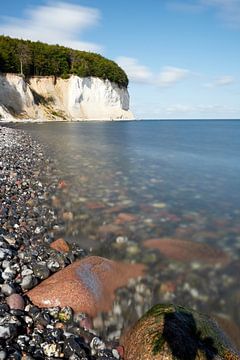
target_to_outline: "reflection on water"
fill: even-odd
[[[205,312],[214,314],[226,321],[234,321],[240,327],[240,295],[238,274],[240,269],[240,197],[239,193],[240,183],[240,121],[180,121],[176,122],[160,121],[107,123],[31,124],[21,126],[47,145],[49,153],[57,160],[58,174],[67,184],[63,213],[64,225],[63,236],[69,240],[78,240],[84,247],[93,246],[93,252],[111,258],[146,263],[149,276],[139,285],[138,299],[143,308],[136,309],[138,317],[142,310],[149,307],[149,302],[172,302],[193,307]],[[162,239],[161,245],[145,246],[148,239]]]

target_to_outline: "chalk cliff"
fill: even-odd
[[[50,120],[64,120],[68,121],[75,120],[104,120],[133,119],[133,115],[129,110],[129,96],[127,88],[120,88],[117,84],[113,83],[108,80],[104,80],[94,77],[81,78],[72,74],[68,79],[50,77],[32,77],[26,80],[20,76],[13,74],[2,74],[0,77],[0,119],[12,120],[21,119]]]

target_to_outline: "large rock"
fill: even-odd
[[[87,313],[91,316],[95,316],[100,312],[105,312],[110,310],[114,299],[114,293],[116,289],[127,284],[128,280],[142,275],[144,270],[144,265],[140,264],[130,264],[112,261],[104,258],[92,256],[76,262],[72,264],[45,280],[39,285],[27,293],[32,302],[39,307],[66,306],[72,307],[74,311]]]
[[[183,307],[171,305],[156,305],[151,309],[141,318],[127,335],[124,342],[125,350],[124,360],[207,360],[239,360],[240,356],[215,322],[205,315]]]
[[[158,249],[163,255],[170,259],[186,262],[187,261],[197,261],[205,263],[214,264],[218,263],[223,264],[227,264],[230,260],[229,255],[220,249],[216,248],[204,243],[194,242],[189,240],[185,240],[173,238],[162,238],[158,239],[151,239],[144,241],[144,247]]]

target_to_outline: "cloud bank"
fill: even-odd
[[[149,84],[154,85],[161,87],[165,87],[174,86],[178,82],[187,78],[191,73],[189,70],[181,68],[176,67],[168,66],[163,67],[159,73],[153,73],[147,66],[140,64],[138,60],[134,58],[122,56],[116,59],[116,61],[126,72],[130,80],[135,83]]]
[[[1,16],[0,33],[14,37],[36,41],[41,41],[53,44],[57,44],[74,48],[74,49],[90,51],[100,51],[102,46],[89,42],[83,41],[79,41],[79,37],[81,38],[82,34],[85,30],[95,26],[99,23],[101,16],[98,9],[71,4],[64,2],[55,1],[53,2],[48,2],[44,5],[29,9],[26,10],[24,18],[5,17]]]

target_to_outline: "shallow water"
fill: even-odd
[[[83,246],[93,248],[93,252],[111,258],[145,263],[148,269],[149,277],[146,281],[151,290],[151,296],[145,299],[147,309],[153,302],[173,302],[194,307],[208,313],[225,315],[240,326],[240,292],[239,288],[240,252],[240,140],[240,121],[229,121],[164,121],[64,123],[25,124],[15,125],[29,132],[47,146],[49,154],[56,159],[58,167],[57,175],[65,182],[67,195],[64,211],[73,215],[67,216],[61,233],[68,241],[76,240]],[[171,250],[171,255],[144,247],[143,241],[154,238],[162,239],[166,237],[175,241],[178,254],[178,260]],[[128,238],[128,243],[120,244],[115,240],[119,236],[124,237],[123,242]],[[202,249],[194,248],[191,241],[202,244]],[[230,261],[222,261],[223,252],[228,256]],[[205,244],[212,246],[212,254],[208,254],[209,249]],[[215,248],[221,249],[222,252],[214,252]],[[183,255],[189,250],[190,256]]]

